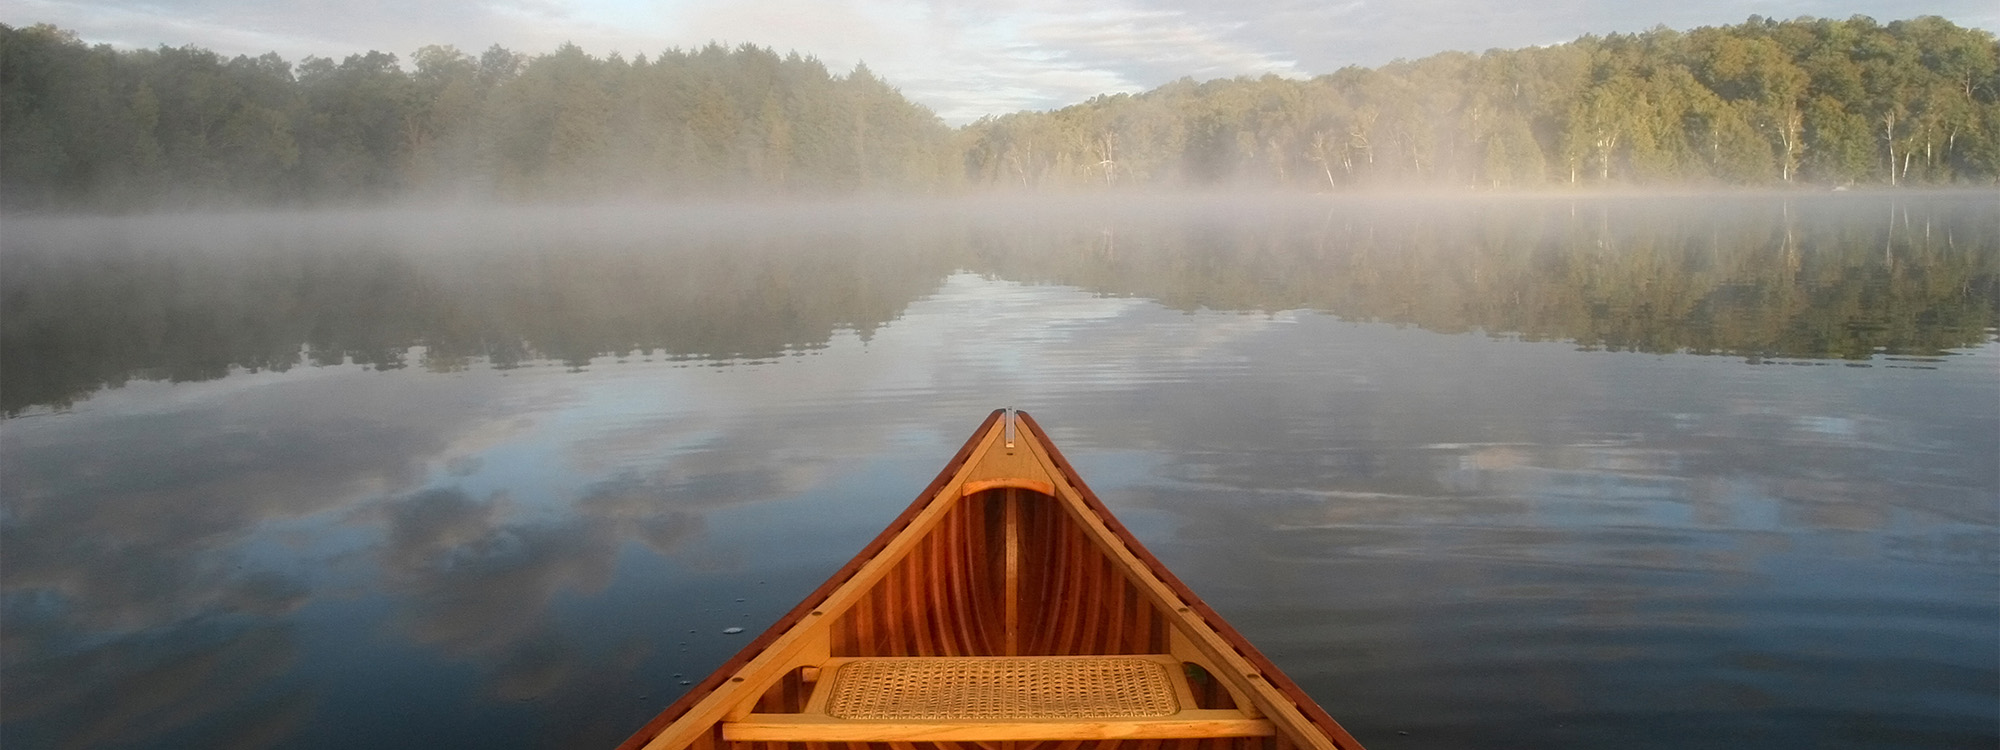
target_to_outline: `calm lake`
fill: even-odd
[[[844,563],[916,495],[992,408],[1026,409],[1142,542],[1371,748],[1972,748],[2000,742],[2000,193],[1379,199],[1355,197],[1219,198],[385,211],[6,220],[0,254],[0,747],[611,747],[641,725]]]

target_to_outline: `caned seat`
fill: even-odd
[[[1268,721],[1234,709],[1197,709],[1177,658],[1167,655],[1112,656],[834,658],[825,663],[802,713],[753,713],[722,725],[723,739],[731,741],[848,741],[1037,740],[1267,736],[1275,731]]]

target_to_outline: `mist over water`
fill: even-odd
[[[38,746],[607,746],[626,736],[824,579],[902,508],[990,408],[1027,408],[1140,539],[1371,747],[1969,747],[2000,741],[2000,348],[2000,214],[1991,192],[1442,197],[1255,195],[384,210],[10,219],[0,250],[0,745]]]
[[[7,411],[61,404],[129,379],[204,380],[232,372],[354,362],[383,369],[415,365],[439,372],[555,359],[572,367],[634,355],[726,362],[772,358],[822,348],[842,330],[866,338],[957,272],[1148,299],[1179,310],[1309,311],[1455,333],[1468,331],[1622,351],[1860,360],[1880,355],[1930,356],[1987,341],[1993,318],[1996,218],[1988,192],[1899,197],[1766,195],[1454,198],[1179,195],[1104,199],[894,202],[627,204],[593,208],[511,208],[29,219],[11,224],[5,253]]]

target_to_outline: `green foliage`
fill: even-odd
[[[957,178],[949,129],[862,66],[846,76],[833,75],[817,60],[751,46],[669,50],[652,59],[594,58],[572,44],[531,59],[497,46],[476,57],[447,46],[422,47],[405,68],[397,56],[376,51],[334,60],[308,57],[295,66],[273,55],[228,59],[194,47],[122,52],[84,45],[72,34],[48,26],[0,27],[0,202],[23,208],[127,208],[241,201],[255,203],[431,198],[586,198],[603,195],[936,190]]]
[[[1179,81],[1136,96],[1102,97],[1060,110],[984,119],[965,128],[967,179],[974,184],[1036,187],[1101,185],[1100,142],[1116,141],[1124,154],[1117,182],[1160,185],[1228,184],[1330,189],[1383,184],[1500,187],[1608,184],[1722,183],[1742,185],[1993,184],[1996,180],[1993,114],[2000,99],[2000,49],[1992,33],[1929,17],[1880,25],[1870,19],[1773,21],[1755,17],[1738,26],[1582,38],[1569,44],[1480,54],[1448,53],[1371,70],[1351,68],[1303,81],[1269,77],[1205,82]]]
[[[424,47],[407,62],[381,52],[289,63],[273,55],[229,59],[192,47],[120,52],[50,26],[0,27],[0,201],[11,207],[128,208],[240,200],[259,203],[424,198],[578,199],[596,196],[939,191],[959,188],[1078,189],[1219,185],[1318,190],[1388,185],[1500,188],[1618,184],[1993,184],[2000,179],[2000,50],[1992,33],[1929,16],[1880,25],[1870,18],[1774,20],[1753,17],[1742,25],[1593,37],[1551,47],[1442,54],[1374,69],[1348,68],[1308,80],[1265,77],[1173,83],[1136,95],[1101,96],[1060,110],[990,116],[953,132],[864,67],[836,76],[812,58],[750,46],[668,50],[653,58],[594,57],[571,45],[531,58],[496,46],[477,57],[449,47]]]

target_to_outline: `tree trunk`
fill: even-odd
[[[1894,126],[1896,122],[1896,114],[1891,111],[1884,114],[1885,136],[1885,141],[1887,148],[1887,165],[1892,188],[1898,184],[1897,166],[1895,158],[1894,145]]]

